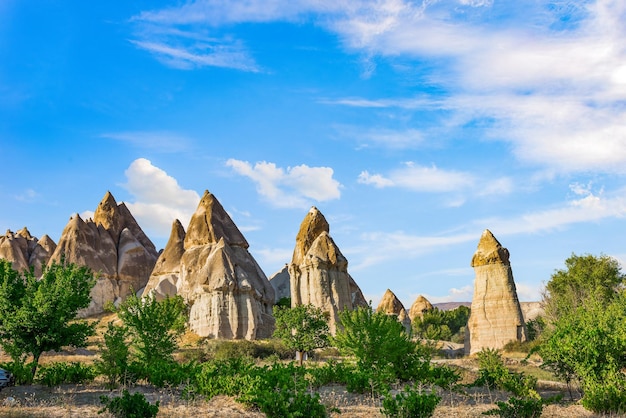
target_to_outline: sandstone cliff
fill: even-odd
[[[508,250],[501,245],[489,230],[484,230],[471,264],[475,271],[474,295],[472,301],[470,316],[466,330],[465,347],[466,354],[474,354],[485,348],[500,349],[511,340],[526,341],[526,332],[524,320],[517,296],[516,289],[510,264]]]
[[[335,334],[339,320],[338,313],[344,309],[353,309],[357,306],[367,305],[361,291],[356,283],[348,273],[348,262],[339,249],[329,234],[329,224],[317,208],[312,207],[301,224],[296,240],[292,260],[288,267],[290,279],[291,299],[292,306],[303,304],[312,304],[329,313],[329,326],[331,333]]]
[[[424,313],[433,309],[433,305],[423,296],[419,295],[414,302],[409,311],[409,317],[412,322],[418,317],[422,318]]]
[[[146,285],[158,255],[153,244],[143,232],[124,203],[118,205],[111,193],[107,192],[95,211],[94,219],[85,221],[77,214],[72,216],[62,233],[59,242],[48,263],[56,262],[60,263],[63,257],[68,262],[91,268],[99,278],[91,293],[92,299],[90,306],[80,314],[85,316],[101,313],[107,303],[121,301],[133,291],[140,291]]]
[[[176,294],[181,295],[190,307],[189,325],[191,330],[203,337],[235,339],[257,339],[271,336],[274,325],[272,310],[274,302],[274,291],[269,281],[248,250],[248,243],[217,199],[210,193],[206,191],[191,219],[186,234],[178,220],[174,223],[168,244],[156,264],[146,290],[158,298]]]
[[[402,323],[405,328],[405,330],[410,336],[411,332],[411,320],[408,315],[402,303],[390,289],[387,289],[377,308],[377,312],[383,312],[388,315],[394,315],[397,317],[398,321]]]
[[[0,236],[0,258],[10,261],[13,269],[21,272],[26,271],[32,268],[35,276],[37,277],[41,276],[43,267],[47,264],[56,247],[55,243],[48,235],[44,235],[40,240],[32,236],[26,227],[14,233],[8,229],[4,236]]]

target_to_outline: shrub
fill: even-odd
[[[104,335],[104,344],[100,344],[101,354],[100,359],[96,361],[96,370],[107,378],[107,388],[113,388],[124,381],[128,378],[129,348],[126,339],[128,335],[128,328],[114,325],[113,322],[109,322],[107,329]]]
[[[110,398],[104,395],[100,397],[100,402],[105,405],[98,413],[108,412],[117,418],[151,418],[156,417],[159,409],[159,400],[153,405],[148,402],[142,393],[137,392],[132,395],[126,390],[124,390],[121,397]]]
[[[403,391],[393,396],[385,397],[382,403],[381,413],[387,417],[400,418],[410,418],[417,417],[424,418],[431,417],[434,411],[441,399],[433,390],[431,393],[422,393],[421,389],[407,386]]]
[[[63,362],[59,362],[41,366],[38,371],[36,380],[45,386],[52,387],[67,383],[79,384],[91,381],[95,378],[96,374],[95,367],[76,362],[69,363]]]
[[[25,363],[21,361],[12,361],[5,363],[0,363],[0,368],[4,369],[12,373],[15,379],[15,385],[28,385],[33,383],[34,378],[32,374],[33,363]]]
[[[584,407],[596,413],[609,414],[623,414],[626,410],[626,381],[622,375],[611,375],[605,377],[604,381],[586,381],[584,387],[584,395],[582,401]]]
[[[508,370],[504,364],[498,351],[493,349],[483,349],[477,355],[479,362],[479,376],[473,384],[476,386],[485,386],[508,391],[517,396],[539,399],[539,396],[535,389],[537,380],[535,377],[526,375],[522,372],[515,372]]]
[[[532,398],[525,398],[511,397],[507,402],[499,401],[496,402],[497,408],[484,412],[483,415],[497,415],[503,418],[539,418],[542,414],[544,402],[540,399]]]

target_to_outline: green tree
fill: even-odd
[[[465,306],[459,306],[458,308],[451,310],[444,311],[437,308],[424,312],[423,316],[417,317],[412,323],[414,335],[420,338],[435,340],[454,340],[452,339],[463,340],[464,328],[467,323],[469,317],[470,309]]]
[[[114,388],[122,381],[128,371],[130,351],[126,340],[128,335],[128,328],[124,326],[118,326],[109,321],[106,333],[104,335],[104,344],[100,344],[101,352],[101,357],[96,363],[97,371],[108,378],[107,387]]]
[[[573,254],[565,262],[566,269],[556,270],[546,285],[543,300],[547,319],[552,323],[560,317],[572,313],[579,307],[592,300],[602,303],[607,303],[615,296],[617,291],[622,288],[626,277],[622,272],[618,261],[606,255],[596,256],[588,254],[580,256]]]
[[[146,366],[157,362],[173,362],[173,354],[177,347],[177,339],[185,330],[187,308],[181,296],[169,297],[159,301],[150,294],[143,299],[131,294],[115,311],[128,329],[139,361]]]
[[[372,370],[377,373],[383,373],[390,370],[395,376],[402,378],[412,373],[418,364],[422,365],[424,362],[417,343],[411,340],[404,327],[395,316],[388,315],[383,312],[375,312],[369,307],[360,307],[354,310],[343,310],[339,315],[343,329],[337,332],[334,342],[341,352],[355,357],[360,368],[366,370]]]
[[[276,321],[276,325],[274,333],[274,337],[281,339],[288,348],[296,350],[300,355],[299,357],[301,366],[303,359],[303,353],[318,348],[327,347],[329,340],[329,329],[327,316],[321,309],[310,304],[306,305],[299,305],[293,308],[274,306],[274,314]]]
[[[16,363],[22,364],[30,354],[33,359],[31,373],[34,379],[40,357],[43,352],[53,350],[57,351],[66,346],[85,347],[88,336],[93,335],[95,323],[90,325],[87,321],[75,319],[79,310],[88,307],[91,300],[90,291],[96,282],[91,271],[88,267],[79,267],[73,264],[55,263],[44,269],[41,279],[35,278],[32,271],[21,275],[11,268],[11,263],[5,260],[0,260],[0,344]]]

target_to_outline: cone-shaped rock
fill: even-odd
[[[145,235],[130,212],[123,203],[118,205],[111,193],[107,192],[94,213],[94,219],[85,221],[78,215],[73,216],[64,229],[58,244],[48,263],[60,263],[63,258],[68,262],[91,268],[99,277],[91,293],[92,299],[90,306],[80,314],[91,315],[101,313],[107,303],[122,300],[133,291],[138,291],[146,285],[157,258],[157,253],[153,244]]]
[[[292,260],[288,268],[290,278],[291,300],[292,306],[297,306],[303,304],[312,304],[329,313],[329,326],[331,333],[335,334],[339,320],[338,313],[345,309],[352,309],[356,306],[352,301],[364,299],[360,290],[347,272],[348,262],[330,236],[328,222],[317,208],[312,207],[301,224],[297,237]]]
[[[42,273],[42,266],[46,265],[56,247],[55,243],[48,235],[44,235],[40,240],[32,236],[26,227],[25,227],[15,233],[7,229],[6,235],[0,236],[0,258],[10,261],[13,269],[22,272],[27,271],[32,268],[36,277],[40,277]]]
[[[433,306],[423,295],[419,295],[414,302],[409,311],[409,316],[412,322],[418,317],[422,318],[424,313],[433,309]]]
[[[216,198],[206,191],[189,223],[186,234],[179,223],[175,223],[167,246],[154,270],[147,291],[157,293],[157,289],[167,295],[163,278],[176,286],[176,293],[182,296],[190,307],[189,325],[191,330],[203,337],[235,339],[254,339],[270,337],[274,327],[272,312],[274,301],[274,291],[269,281],[248,250],[248,243]]]
[[[388,315],[395,315],[400,322],[404,325],[407,334],[410,334],[411,328],[411,322],[402,303],[390,289],[387,289],[377,308],[377,312],[382,312]]]
[[[485,348],[499,349],[511,341],[526,341],[526,332],[525,325],[509,260],[509,251],[501,245],[489,230],[484,230],[471,264],[475,271],[474,295],[472,301],[470,316],[466,330],[465,347],[466,354],[474,354]]]
[[[177,284],[180,274],[181,261],[184,251],[185,230],[179,220],[175,220],[173,224],[169,239],[165,248],[158,258],[145,289],[143,294],[151,294],[158,300],[177,294]]]
[[[240,246],[247,249],[249,245],[244,237],[220,203],[211,193],[206,190],[197,208],[190,221],[185,238],[184,244],[186,249],[199,245],[204,245],[215,244],[223,238],[227,245],[234,246],[232,245]]]

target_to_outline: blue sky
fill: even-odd
[[[160,249],[165,245],[174,218],[186,225],[205,188],[216,196],[248,239],[251,252],[269,277],[290,260],[299,225],[312,205],[319,208],[331,224],[331,235],[349,261],[349,271],[374,305],[389,287],[408,307],[420,293],[434,301],[471,300],[474,275],[469,265],[482,231],[488,227],[509,251],[520,300],[539,300],[542,285],[571,253],[607,254],[625,261],[626,201],[626,3],[620,0],[577,1],[557,0],[425,0],[420,2],[399,0],[244,0],[65,2],[41,0],[4,0],[0,2],[0,152],[3,174],[0,180],[0,226],[14,231],[26,225],[34,236],[50,235],[56,242],[71,214],[92,212],[107,190],[129,206],[142,228]]]

